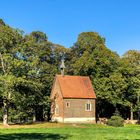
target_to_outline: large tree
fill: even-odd
[[[0,94],[3,101],[3,124],[6,125],[8,124],[8,111],[10,104],[11,101],[14,96],[14,86],[16,82],[17,81],[19,80],[15,73],[12,72],[16,70],[14,69],[19,66],[18,65],[22,63],[15,60],[14,55],[15,55],[15,51],[18,45],[21,41],[22,37],[18,30],[13,29],[6,25],[1,20],[0,31],[0,62],[1,66],[0,69],[0,87],[1,85],[0,92],[2,94]]]
[[[126,83],[127,87],[124,95],[127,102],[126,106],[127,105],[129,107],[130,111],[130,118],[133,119],[133,112],[134,112],[138,113],[140,109],[139,96],[140,98],[140,52],[135,50],[129,50],[131,51],[127,51],[123,56],[121,60],[121,65],[122,65],[120,69],[120,73],[121,72],[124,79]]]
[[[38,120],[42,120],[46,115],[43,111],[48,113],[49,101],[48,97],[50,93],[51,84],[55,71],[54,67],[51,63],[50,54],[51,56],[51,43],[47,41],[47,36],[41,32],[33,32],[29,35],[23,36],[19,30],[16,30],[4,24],[1,24],[0,29],[0,65],[1,63],[0,72],[0,92],[1,98],[3,102],[3,124],[6,125],[8,124],[8,110],[11,109],[9,115],[13,114],[13,118],[19,117],[20,118],[25,118],[32,117],[36,118],[38,111]],[[40,110],[42,113],[40,116]]]
[[[74,74],[82,75],[86,75],[90,76],[91,79],[97,96],[97,110],[98,116],[104,116],[109,117],[115,110],[115,108],[123,104],[123,99],[122,101],[123,96],[122,92],[124,92],[125,88],[125,82],[122,76],[118,71],[117,68],[119,67],[120,63],[120,59],[118,55],[110,50],[105,46],[105,39],[101,37],[98,33],[92,32],[82,32],[78,37],[77,41],[71,49],[71,54],[73,57],[71,60],[71,65],[73,73]],[[107,108],[110,108],[110,111],[107,110]]]

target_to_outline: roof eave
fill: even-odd
[[[73,97],[63,97],[63,99],[97,99],[95,98],[97,97],[93,98],[94,97],[89,98],[85,98]]]

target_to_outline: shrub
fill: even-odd
[[[118,116],[113,116],[107,121],[107,125],[111,126],[120,127],[124,126],[124,119],[122,117]]]

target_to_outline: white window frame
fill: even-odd
[[[91,111],[92,109],[92,105],[90,101],[88,101],[87,103],[86,101],[85,107],[85,111]]]
[[[66,107],[69,108],[70,106],[70,102],[66,102]]]

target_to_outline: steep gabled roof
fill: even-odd
[[[90,80],[89,77],[85,76],[70,76],[64,75],[66,76],[56,75],[56,79],[58,80],[61,90],[63,98],[91,98],[89,99],[94,98],[96,98],[95,92],[94,91]]]

